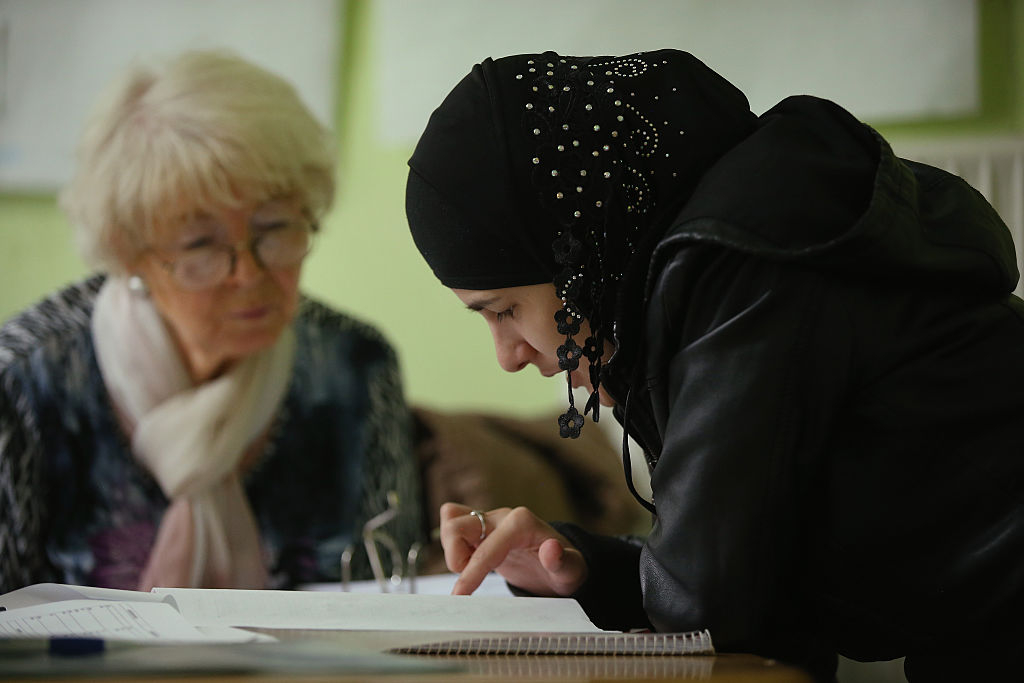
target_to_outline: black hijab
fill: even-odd
[[[565,57],[551,52],[486,60],[475,66],[433,113],[411,158],[406,200],[407,216],[415,243],[439,280],[450,288],[481,290],[552,282],[564,303],[554,322],[567,341],[558,350],[560,368],[574,371],[583,355],[588,358],[593,393],[585,409],[597,419],[602,339],[612,339],[612,317],[622,276],[641,244],[653,245],[688,198],[702,175],[719,157],[754,130],[755,120],[743,93],[690,54],[675,50],[661,50],[618,57]],[[562,436],[577,437],[583,420],[575,408],[570,388],[568,411],[559,418]],[[585,317],[594,333],[580,348],[573,339]]]

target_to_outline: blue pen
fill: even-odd
[[[77,636],[55,636],[51,637],[20,637],[0,639],[0,658],[11,655],[44,654],[75,657],[101,654],[111,649],[131,645],[129,641],[109,641],[99,637]]]

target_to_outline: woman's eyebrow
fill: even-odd
[[[466,308],[471,311],[478,312],[493,304],[493,303],[501,298],[497,296],[490,297],[476,300],[466,304]]]

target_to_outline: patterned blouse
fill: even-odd
[[[168,501],[153,477],[135,460],[115,415],[96,360],[90,328],[93,303],[104,277],[99,275],[61,291],[8,321],[0,330],[0,593],[41,581],[135,589]],[[261,458],[245,476],[245,488],[259,528],[273,588],[291,588],[303,583],[339,580],[341,555],[350,543],[358,542],[352,565],[354,579],[371,577],[359,533],[366,520],[388,509],[388,492],[398,493],[399,515],[381,528],[404,550],[424,536],[418,468],[412,452],[410,414],[403,398],[396,353],[375,329],[304,297],[295,320],[296,356],[290,384]]]

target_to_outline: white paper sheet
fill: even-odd
[[[37,583],[0,595],[0,605],[9,610],[18,608],[70,600],[101,600],[135,602],[167,602],[166,597],[145,592],[54,583]]]
[[[225,626],[294,629],[526,632],[601,632],[588,618],[576,601],[568,598],[529,598],[478,596],[369,594],[260,590],[231,590],[155,588],[153,593],[169,596],[189,622],[198,626]]]
[[[220,631],[215,637],[204,633],[191,624],[171,605],[163,602],[127,602],[86,600],[68,600],[8,610],[0,613],[0,638],[45,638],[57,636],[76,636],[139,642],[226,642],[244,642],[252,639],[252,634],[240,631]]]
[[[413,593],[428,595],[450,595],[458,575],[453,573],[443,573],[415,577]],[[514,597],[504,578],[492,571],[472,595],[477,596],[493,596]],[[351,581],[346,592],[359,593],[378,593],[382,592],[376,580]],[[300,585],[300,590],[311,591],[342,592],[340,581]],[[388,585],[388,592],[403,594],[410,593],[408,579],[397,586]]]

